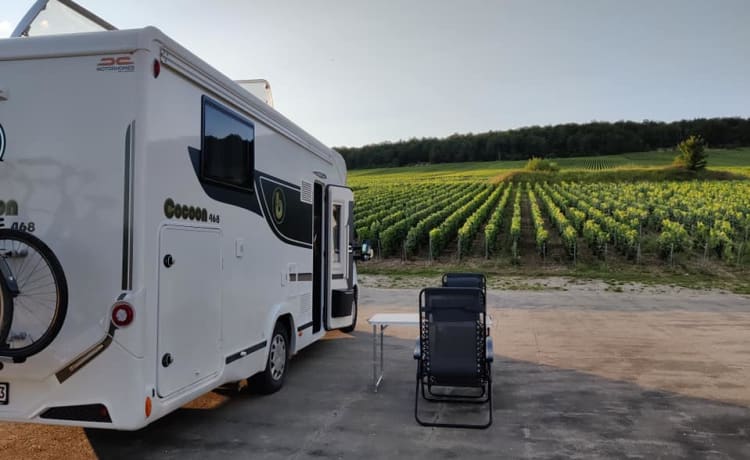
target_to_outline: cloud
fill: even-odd
[[[10,22],[6,20],[0,20],[0,37],[4,38],[10,36],[11,32],[12,32],[13,28]]]

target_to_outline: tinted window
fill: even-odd
[[[202,150],[202,175],[206,179],[231,186],[249,190],[253,190],[254,150],[254,126],[248,121],[242,119],[210,100],[204,99]]]

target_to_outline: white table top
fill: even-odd
[[[419,325],[419,313],[378,313],[368,319],[368,323],[372,325]]]
[[[377,313],[368,319],[368,323],[372,325],[419,325],[419,313]],[[487,326],[492,325],[492,318],[488,314],[487,321]]]

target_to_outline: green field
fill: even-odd
[[[696,173],[671,166],[675,152],[647,152],[609,156],[561,159],[559,173],[523,171],[524,162],[457,163],[351,171],[349,181],[356,196],[355,225],[359,238],[370,241],[379,257],[362,267],[363,272],[421,273],[427,270],[479,270],[487,273],[538,276],[542,274],[611,278],[672,283],[679,279],[690,285],[727,287],[739,292],[750,292],[750,179],[750,149],[709,151],[709,171]]]
[[[526,161],[495,161],[487,162],[451,163],[409,166],[394,168],[384,168],[353,170],[349,172],[350,184],[355,185],[365,182],[377,181],[426,180],[434,178],[455,179],[461,180],[488,179],[510,171],[523,169]],[[564,170],[588,171],[597,170],[648,168],[668,166],[672,164],[677,151],[650,151],[607,156],[579,157],[552,159]],[[728,171],[750,176],[750,148],[741,148],[737,149],[707,149],[709,169]]]

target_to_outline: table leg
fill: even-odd
[[[373,372],[373,388],[374,392],[377,392],[378,385],[377,370],[377,325],[373,324],[373,356],[372,360]]]
[[[383,342],[384,336],[383,332],[386,327],[386,325],[381,325],[380,328],[380,369],[381,381],[384,375],[384,351],[383,346],[384,348]]]
[[[377,345],[377,337],[378,339],[377,325],[373,325],[373,388],[374,392],[377,392],[380,384],[384,377],[384,331],[387,327],[387,325],[380,325],[380,369],[378,372]]]

